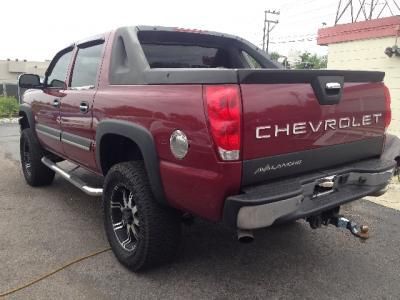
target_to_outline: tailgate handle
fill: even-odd
[[[340,90],[341,88],[341,84],[338,82],[327,82],[325,88],[327,90]]]
[[[344,88],[344,76],[316,76],[311,82],[312,87],[320,105],[334,105],[339,104],[343,93]]]

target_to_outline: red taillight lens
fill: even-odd
[[[385,128],[388,128],[391,122],[391,117],[392,119],[391,112],[391,99],[390,92],[387,86],[385,84],[384,86],[385,106]]]
[[[216,145],[221,159],[224,160],[238,160],[240,156],[241,140],[241,100],[239,88],[237,85],[212,85],[204,87],[204,93],[211,134]]]

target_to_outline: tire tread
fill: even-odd
[[[175,256],[180,240],[180,232],[181,228],[180,219],[178,213],[174,210],[170,208],[162,206],[156,202],[152,194],[150,185],[147,176],[143,161],[132,161],[118,164],[112,167],[106,177],[104,185],[104,190],[109,189],[108,185],[112,182],[117,173],[126,180],[133,189],[136,205],[138,206],[139,214],[145,217],[144,223],[140,228],[140,232],[143,244],[139,245],[134,255],[123,255],[123,248],[115,249],[119,244],[114,238],[114,233],[107,221],[108,216],[107,211],[107,199],[103,200],[104,205],[105,221],[107,236],[116,256],[123,265],[134,271],[144,270],[170,261]],[[103,195],[108,196],[107,191]]]
[[[26,182],[30,185],[34,187],[45,186],[50,185],[53,181],[55,176],[55,172],[50,169],[41,162],[42,157],[45,156],[45,150],[41,146],[38,141],[31,128],[26,128],[21,132],[20,145],[20,149],[21,163],[23,172]],[[23,146],[26,141],[29,145],[29,149],[31,156],[31,175],[29,176],[25,168],[23,156]]]

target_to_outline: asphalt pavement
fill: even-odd
[[[356,239],[347,231],[328,226],[314,231],[303,221],[256,231],[253,244],[241,244],[236,241],[233,232],[221,225],[198,220],[191,226],[184,226],[183,241],[176,261],[163,267],[140,274],[134,274],[120,265],[110,251],[73,265],[9,297],[11,299],[216,299],[298,299],[302,298],[323,299],[400,299],[400,212],[360,199],[344,209],[345,214],[360,223],[370,225],[371,238],[365,242]],[[19,133],[16,125],[0,125],[0,293],[21,285],[72,260],[108,246],[102,226],[101,199],[88,197],[58,176],[52,185],[44,188],[31,188],[25,183],[20,169],[18,149]]]

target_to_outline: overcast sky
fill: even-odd
[[[232,0],[208,0],[186,1],[168,0],[160,1],[156,0],[150,1],[119,0],[103,1],[71,0],[62,2],[47,0],[1,0],[0,25],[0,59],[17,59],[40,60],[51,59],[56,52],[74,41],[122,26],[129,25],[159,25],[201,29],[224,32],[241,36],[261,47],[264,13],[265,9],[280,9],[279,23],[271,34],[271,40],[270,49],[278,51],[286,56],[291,49],[307,50],[321,54],[325,53],[326,48],[317,46],[315,40],[318,28],[322,26],[322,22],[326,22],[328,26],[333,24],[338,0],[261,0],[236,1]],[[312,41],[300,41],[305,38]]]

